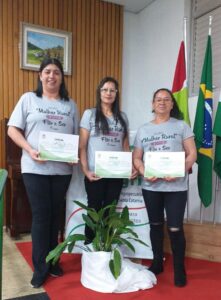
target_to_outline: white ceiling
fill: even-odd
[[[127,11],[134,13],[138,13],[146,7],[152,2],[156,0],[104,0],[102,1],[110,2],[124,6],[124,10]]]

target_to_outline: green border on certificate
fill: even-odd
[[[53,132],[41,131],[39,135],[39,140],[38,147],[39,155],[40,159],[45,160],[55,161],[62,162],[77,163],[79,159],[78,158],[78,154],[79,136],[77,135],[57,133]]]
[[[132,152],[109,151],[108,151],[96,151],[95,154],[95,174],[100,177],[105,178],[130,178],[132,173]]]
[[[185,152],[159,152],[155,151],[157,152],[145,152],[144,161],[145,168],[144,175],[145,178],[158,177],[156,178],[173,177],[184,177],[185,175]]]

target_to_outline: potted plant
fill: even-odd
[[[135,241],[144,245],[148,246],[147,244],[140,240],[136,232],[131,228],[134,224],[129,217],[128,207],[126,205],[121,212],[117,212],[117,204],[116,202],[101,209],[98,212],[94,209],[90,208],[78,201],[74,201],[77,205],[86,210],[87,214],[81,214],[84,221],[93,231],[95,236],[90,246],[81,243],[87,239],[84,234],[71,234],[53,250],[48,255],[46,259],[47,262],[51,261],[53,265],[57,262],[62,253],[66,250],[71,253],[74,247],[80,247],[83,251],[83,255],[92,252],[100,252],[102,256],[108,257],[109,262],[108,263],[111,274],[113,275],[111,280],[117,280],[121,273],[122,265],[122,256],[119,248],[122,246],[128,247],[131,251],[135,252],[135,248],[130,241]],[[88,262],[97,260],[96,265],[101,259],[95,259],[93,255],[93,258],[87,260]],[[81,244],[77,244],[80,240]],[[100,269],[104,269],[103,265]],[[82,268],[83,270],[83,263]]]

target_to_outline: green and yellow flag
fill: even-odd
[[[213,132],[216,136],[215,156],[214,161],[214,169],[217,175],[221,180],[221,95],[218,104],[215,120],[214,125]]]
[[[178,106],[180,110],[183,114],[183,117],[187,124],[190,125],[189,113],[188,108],[188,92],[186,74],[185,50],[184,42],[185,41],[182,41],[180,47],[176,66],[173,83],[172,90],[172,92],[176,100]]]
[[[209,206],[212,200],[212,156],[212,146],[213,148],[212,139],[212,104],[213,100],[212,89],[212,54],[211,37],[209,34],[208,38],[205,56],[202,73],[197,106],[195,118],[194,127],[195,141],[197,149],[198,178],[198,189],[200,198],[205,207]]]

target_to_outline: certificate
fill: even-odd
[[[95,174],[100,177],[105,178],[130,178],[130,177],[132,173],[132,152],[109,151],[96,151],[95,154]]]
[[[144,161],[145,170],[144,173],[144,177],[148,178],[153,177],[161,178],[166,177],[184,177],[185,175],[185,152],[145,152]]]
[[[78,152],[79,136],[77,135],[57,133],[54,132],[40,131],[39,138],[38,147],[39,155],[40,159],[45,160],[65,162],[76,163],[78,162]]]

